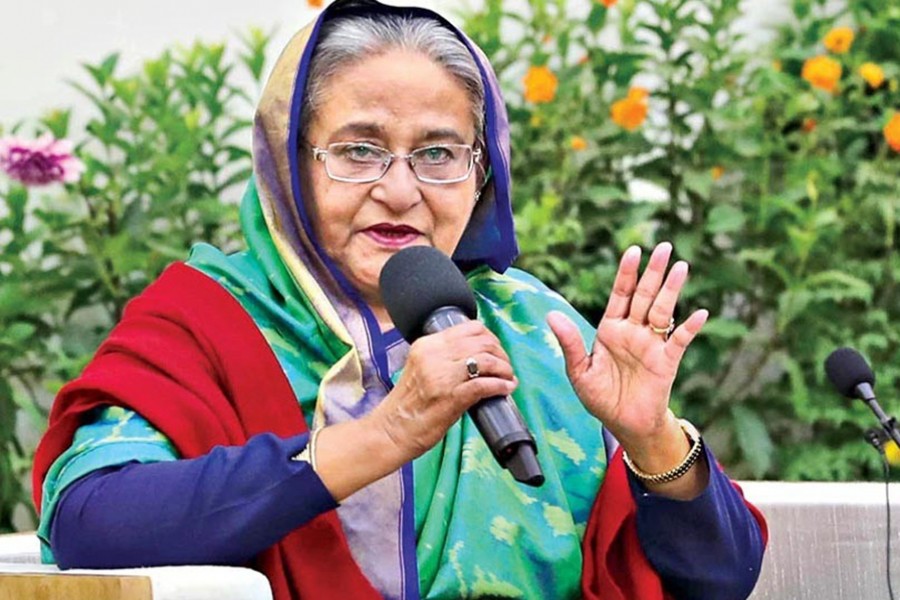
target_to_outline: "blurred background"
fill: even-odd
[[[880,457],[864,442],[863,432],[875,423],[863,404],[840,399],[823,378],[822,361],[836,346],[855,345],[875,367],[879,396],[886,411],[896,414],[900,400],[900,260],[896,252],[900,199],[900,0],[740,2],[736,0],[472,0],[425,2],[464,28],[489,55],[501,79],[511,118],[515,208],[522,255],[517,264],[552,285],[595,322],[602,313],[619,253],[632,243],[648,247],[668,239],[693,270],[683,306],[710,308],[712,318],[687,355],[675,389],[673,409],[698,424],[733,478],[831,481],[879,478]],[[29,476],[31,457],[56,391],[82,368],[129,301],[170,262],[184,258],[191,244],[203,240],[227,249],[241,248],[235,208],[249,174],[249,120],[268,68],[288,37],[322,10],[319,2],[121,2],[87,0],[6,5],[0,9],[0,172],[0,532],[35,527]],[[26,169],[22,156],[39,157]]]

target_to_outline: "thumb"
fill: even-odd
[[[547,322],[557,339],[561,347],[565,361],[568,377],[573,382],[577,380],[586,367],[587,352],[579,329],[564,313],[553,311],[547,315]]]

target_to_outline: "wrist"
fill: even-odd
[[[688,451],[678,463],[664,471],[647,471],[638,466],[626,453],[622,456],[631,473],[646,485],[662,485],[674,482],[689,473],[701,457],[703,450],[703,441],[697,429],[689,422],[682,419],[679,423],[681,430],[689,445]]]
[[[332,425],[321,429],[315,444],[316,462],[316,471],[325,486],[338,503],[360,489],[397,470],[407,461],[397,447],[385,434],[381,427],[372,419],[365,417]]]
[[[665,472],[677,466],[691,450],[691,442],[678,418],[668,409],[662,425],[654,432],[645,434],[639,437],[627,436],[617,437],[629,459],[642,472],[655,474]]]

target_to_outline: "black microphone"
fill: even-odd
[[[897,431],[896,420],[885,413],[877,402],[874,390],[875,380],[874,373],[866,361],[854,348],[842,347],[832,352],[825,361],[825,370],[828,378],[837,391],[846,397],[862,399],[875,414],[886,434],[900,446],[900,432]]]
[[[410,344],[423,335],[434,333],[476,318],[477,310],[474,296],[463,274],[447,256],[433,247],[415,246],[399,251],[387,261],[380,275],[380,287],[383,302],[395,325]],[[509,471],[517,481],[534,486],[541,486],[545,479],[536,455],[536,444],[513,400],[508,396],[495,396],[480,400],[468,410],[477,428],[500,465]]]

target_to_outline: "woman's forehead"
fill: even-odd
[[[443,67],[421,53],[398,50],[393,50],[345,66],[332,75],[322,89],[323,99],[313,117],[311,130],[331,136],[357,135],[379,137],[398,135],[412,135],[418,138],[438,139],[469,143],[474,131],[473,109],[470,97],[462,83]]]

